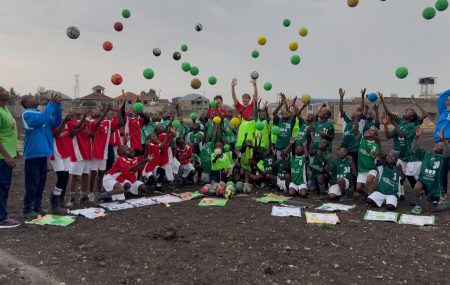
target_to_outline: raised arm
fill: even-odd
[[[419,144],[419,139],[422,134],[422,131],[419,125],[418,127],[417,125],[416,130],[415,136],[411,147],[412,152],[416,152],[417,148],[418,150]]]
[[[56,107],[56,103],[52,102],[49,102],[46,107],[44,112],[30,111],[25,111],[22,116],[24,121],[29,128],[35,128],[40,127],[47,123],[55,111]]]
[[[377,156],[379,160],[382,160],[383,158],[383,151],[382,147],[381,138],[377,136],[376,135],[375,140],[378,145],[378,152]]]
[[[345,94],[345,89],[344,91],[341,87],[339,90],[340,101],[339,102],[339,109],[341,117],[345,116],[344,115],[344,102],[343,102]]]
[[[390,134],[388,126],[389,124],[389,116],[388,118],[387,114],[384,114],[382,119],[384,127],[384,132],[386,140],[387,139],[391,139],[392,137],[391,132]]]
[[[374,124],[379,130],[380,126],[379,113],[379,104],[375,104],[373,108],[375,113],[375,120]]]
[[[59,138],[67,123],[68,122],[72,120],[72,114],[71,116],[70,114],[66,116],[61,123],[56,131],[54,135],[55,138]]]
[[[274,117],[277,116],[284,103],[282,99],[279,103],[279,104],[275,109],[273,112],[273,115]]]
[[[394,115],[395,116],[391,117],[391,120],[394,127],[395,132],[397,133],[398,137],[402,138],[405,137],[405,136],[404,132],[401,131],[398,125],[397,121],[397,117]]]
[[[355,136],[358,136],[360,134],[359,121],[362,115],[362,110],[357,110],[357,112],[356,112],[353,120],[354,128],[354,132]]]
[[[362,88],[360,92],[361,94],[361,102],[360,107],[363,112],[365,105],[365,100],[366,88],[363,89]]]
[[[303,104],[300,108],[297,113],[297,116],[299,120],[302,118],[301,115],[304,110],[308,105],[309,104]]]
[[[233,100],[235,107],[239,102],[239,101],[236,94],[235,87],[238,83],[237,79],[235,78],[233,78],[231,83],[232,95]]]
[[[421,120],[423,120],[429,116],[428,112],[415,100],[414,95],[412,95],[411,98],[412,103],[420,110],[422,114],[421,116]]]
[[[250,82],[252,83],[254,90],[253,96],[254,98],[259,96],[258,95],[257,81],[256,79],[252,79]],[[258,101],[254,101],[254,104],[258,103],[256,102]]]
[[[391,117],[394,115],[388,108],[384,100],[383,95],[381,92],[377,92],[378,95],[382,104],[386,114]]]

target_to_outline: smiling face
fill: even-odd
[[[346,148],[340,148],[338,151],[338,157],[339,159],[343,159],[347,157],[348,156],[348,152]]]
[[[392,152],[389,152],[386,156],[386,163],[391,166],[393,166],[397,164],[398,159],[398,155],[395,153],[391,151]]]
[[[242,97],[242,102],[245,108],[246,107],[250,104],[251,98],[252,97],[248,94],[243,94]]]

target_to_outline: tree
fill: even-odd
[[[20,97],[20,94],[16,93],[13,87],[11,87],[9,92],[11,97],[10,98],[6,103],[7,105],[14,106],[16,102]]]
[[[42,97],[45,92],[45,88],[41,86],[37,89],[37,90],[35,95],[37,100],[41,101]]]

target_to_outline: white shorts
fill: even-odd
[[[289,188],[291,188],[295,189],[296,192],[298,192],[302,189],[307,189],[307,185],[305,184],[303,184],[297,185],[292,182],[289,184]]]
[[[403,171],[406,176],[413,176],[417,177],[419,175],[422,162],[418,161],[412,162],[404,162],[399,159],[397,164],[401,166]]]
[[[357,183],[361,183],[365,184],[369,175],[376,177],[378,174],[377,170],[371,170],[368,172],[358,173],[357,179]]]
[[[55,173],[56,172],[65,171],[69,171],[70,167],[70,162],[69,158],[65,158],[67,159],[60,159],[50,160],[50,162]]]
[[[287,190],[286,186],[286,182],[285,180],[281,180],[277,175],[277,186],[281,189],[279,190],[285,191]]]
[[[337,196],[341,196],[342,194],[342,193],[340,189],[338,184],[335,184],[330,186],[328,192],[329,194],[333,194]],[[345,190],[348,190],[349,188],[349,180],[345,178],[344,177],[345,183]]]
[[[377,191],[376,191],[367,197],[370,199],[374,201],[378,207],[381,207],[385,201],[386,204],[390,204],[396,207],[397,207],[398,200],[396,196],[394,195],[386,195],[381,193]]]
[[[142,176],[148,179],[149,178],[152,176],[155,176],[156,178],[157,169],[158,171],[159,166],[157,166],[152,170],[154,171],[146,172],[145,169],[142,171]]]
[[[181,163],[180,168],[182,171],[182,177],[185,178],[189,175],[189,174],[193,169],[195,172],[195,169],[193,165],[191,164],[193,163],[189,163],[187,164],[182,164]]]
[[[70,167],[69,174],[75,175],[76,176],[80,176],[83,174],[89,174],[91,169],[90,165],[91,161],[83,160],[81,161],[73,162]]]
[[[104,176],[103,181],[103,186],[106,191],[109,192],[113,191],[114,187],[117,183],[119,183],[116,179],[113,175],[108,174]],[[129,190],[130,193],[134,195],[138,195],[139,193],[138,189],[141,185],[145,184],[143,182],[138,180],[133,183],[127,180],[126,180],[122,183],[120,183],[123,187],[126,183],[132,184]]]
[[[93,171],[105,171],[106,169],[106,165],[107,161],[106,159],[102,160],[100,160],[93,159],[90,164],[92,172]]]

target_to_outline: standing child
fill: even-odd
[[[194,167],[191,162],[191,160],[193,156],[192,148],[190,145],[186,144],[182,137],[180,137],[176,139],[176,143],[175,156],[180,163],[180,168],[182,171],[182,180],[181,185],[186,185],[188,181],[189,182],[193,182],[193,179],[196,173],[196,171]]]
[[[341,147],[338,151],[337,158],[329,158],[326,168],[327,173],[329,173],[331,181],[330,182],[331,186],[329,187],[328,194],[328,198],[331,200],[338,200],[344,192],[352,187],[354,183],[354,178],[357,174],[357,169],[352,157],[348,152],[347,149]]]
[[[276,140],[275,147],[277,155],[277,159],[281,161],[281,152],[285,150],[289,145],[295,123],[295,118],[289,110],[289,107],[285,96],[282,92],[280,94],[281,99],[277,108],[273,111],[274,121],[274,126],[278,126],[280,130]],[[282,111],[281,117],[279,116],[279,112],[284,105],[287,110]]]
[[[144,168],[142,172],[142,176],[146,179],[146,186],[154,186],[156,191],[161,192],[161,188],[165,177],[165,171],[163,167],[159,167],[160,155],[160,144],[157,137],[155,133],[151,133],[147,141],[145,151],[144,157],[148,158],[148,161]]]
[[[301,197],[306,198],[308,194],[307,191],[306,163],[306,156],[308,155],[308,151],[305,149],[306,141],[304,141],[302,145],[295,147],[295,154],[290,157],[288,161],[288,165],[290,169],[290,181],[288,193],[290,196],[294,196],[297,192]],[[295,139],[291,139],[289,147],[292,147],[295,143]]]
[[[314,124],[314,139],[313,141],[314,151],[318,150],[320,142],[324,140],[328,141],[328,152],[332,152],[332,142],[334,138],[335,130],[334,125],[328,121],[331,116],[331,111],[326,108],[321,108],[317,116],[317,120]]]
[[[326,140],[321,140],[318,145],[317,149],[314,149],[314,144],[312,143],[310,145],[309,166],[312,172],[311,177],[310,190],[319,194],[327,194],[326,189],[328,183],[330,179],[326,171],[326,164],[330,155],[329,151],[329,142]],[[311,132],[310,134],[312,142],[315,139],[315,133]]]

